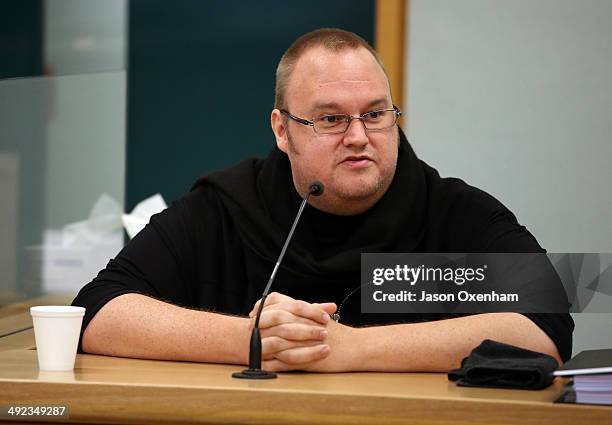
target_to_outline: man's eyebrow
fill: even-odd
[[[385,105],[387,102],[387,98],[383,98],[385,97],[371,101],[368,105],[368,108],[371,108],[375,106],[385,106]]]
[[[312,113],[316,113],[317,111],[324,110],[341,111],[341,107],[338,103],[334,102],[320,102],[315,104],[312,109]],[[368,109],[377,106],[385,106],[387,102],[387,97],[381,97],[383,98],[376,99],[368,103],[367,106]],[[344,113],[344,111],[341,112]],[[366,112],[368,111],[363,111]]]
[[[312,111],[315,112],[323,109],[324,110],[339,110],[341,109],[339,104],[335,102],[320,102],[322,103],[317,103],[313,106]]]

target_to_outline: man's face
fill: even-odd
[[[398,151],[398,132],[396,126],[383,131],[366,131],[361,120],[352,120],[346,133],[328,135],[314,133],[313,128],[285,118],[275,109],[272,114],[272,124],[279,148],[288,155],[291,165],[294,183],[298,192],[303,196],[313,180],[320,180],[325,186],[324,196],[312,199],[312,203],[320,209],[337,214],[348,215],[365,211],[377,202],[387,190],[394,176]],[[296,64],[289,82],[286,95],[288,111],[293,115],[310,120],[321,115],[338,114],[360,115],[370,111],[391,108],[392,104],[389,85],[384,72],[370,53],[364,48],[334,52],[321,48],[313,48],[305,53]]]

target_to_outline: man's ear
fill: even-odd
[[[276,140],[277,147],[282,151],[287,154],[288,150],[288,143],[286,127],[287,121],[279,109],[274,109],[271,113],[271,126],[275,136]]]

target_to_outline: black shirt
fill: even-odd
[[[300,201],[292,182],[289,162],[285,154],[275,148],[267,158],[246,160],[229,169],[206,176],[197,181],[190,192],[162,213],[153,216],[149,224],[88,284],[80,292],[72,303],[86,308],[82,332],[102,306],[115,297],[128,293],[139,293],[189,308],[200,308],[246,316],[260,296],[273,268]],[[514,215],[492,196],[457,179],[440,177],[437,171],[418,159],[400,129],[400,145],[396,173],[389,189],[374,207],[362,214],[348,217],[325,213],[310,206],[306,208],[276,279],[273,290],[310,302],[340,302],[360,285],[360,253],[365,252],[442,252],[467,253],[544,252],[533,236],[518,223]],[[438,314],[361,314],[358,294],[349,296],[343,306],[342,323],[356,326],[436,320],[450,317]],[[526,315],[554,341],[564,361],[571,357],[573,322],[569,314],[534,313]]]

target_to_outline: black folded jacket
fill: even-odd
[[[485,340],[472,351],[469,356],[462,360],[461,368],[448,372],[448,380],[456,381],[458,386],[465,386],[505,388],[530,389],[534,390],[546,388],[553,382],[554,378],[552,374],[559,366],[556,360],[549,355],[528,350],[491,340]]]

